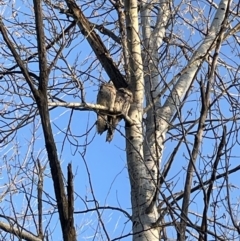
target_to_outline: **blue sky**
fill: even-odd
[[[105,132],[102,136],[96,135],[96,128],[92,127],[96,120],[96,114],[92,112],[66,109],[61,107],[57,107],[51,111],[52,127],[64,175],[66,178],[67,164],[72,162],[76,195],[75,206],[75,211],[82,211],[88,208],[95,208],[93,200],[86,165],[89,171],[92,185],[94,190],[94,195],[100,206],[108,206],[121,208],[131,214],[130,191],[129,180],[127,169],[124,137],[117,130],[113,140],[110,144],[105,142]],[[19,165],[24,163],[24,167],[18,176],[19,180],[24,179],[23,183],[30,197],[31,192],[36,194],[36,186],[31,187],[32,181],[36,184],[37,180],[33,174],[35,161],[38,156],[42,164],[46,164],[47,160],[41,127],[37,116],[33,122],[21,129],[9,144],[1,149],[0,154],[2,161],[2,171],[1,175],[3,190],[5,189],[4,184],[9,181]],[[109,81],[102,67],[95,62],[88,72],[92,76],[87,79],[87,75],[83,75],[88,65],[95,57],[82,35],[78,33],[76,37],[64,51],[64,55],[80,81],[83,81],[86,93],[86,101],[95,104],[99,81]],[[49,91],[53,95],[57,93],[57,97],[68,102],[80,102],[79,91],[66,73],[68,67],[63,59],[58,61],[57,65],[51,74],[52,79],[49,84],[55,83],[56,89]],[[100,212],[108,233],[112,239],[127,234],[131,231],[131,223],[121,212],[109,209]],[[92,212],[75,215],[75,219],[79,240],[93,240],[96,234],[95,240],[107,240],[101,236],[103,231],[95,233],[98,228],[98,221],[96,212]],[[177,192],[183,190],[184,180],[188,161],[185,143],[183,142],[167,179],[171,182],[170,188]],[[184,106],[181,118],[196,119],[199,115],[201,104],[199,100],[199,85],[195,83],[190,96]],[[11,6],[5,10],[4,15],[9,21],[4,24],[13,27],[9,30],[18,43],[28,46],[28,52],[35,52],[34,45],[36,40],[29,43],[28,39],[32,37],[23,33],[29,26],[22,30],[19,25],[17,31],[10,17],[12,13]],[[197,166],[202,168],[210,159],[215,150],[213,132],[208,132],[201,149],[203,155],[198,159]],[[22,103],[32,104],[32,99],[25,93],[23,88],[25,83],[20,77],[9,89],[18,86],[18,94],[23,93],[21,98],[16,95],[7,95],[2,101],[13,100],[20,105]],[[185,27],[179,18],[175,30],[184,32],[183,39],[193,46],[199,43],[202,35]],[[22,193],[24,189],[19,181],[16,194],[12,196],[14,207],[18,213],[24,214],[27,202]],[[177,135],[166,142],[163,158],[164,165],[178,141],[180,131],[171,130],[169,137]],[[219,104],[214,105],[216,114],[208,117],[221,118],[217,113],[221,110],[225,117],[231,117],[230,106],[224,95]],[[54,198],[49,167],[47,166],[44,184],[46,193],[43,200],[50,202],[49,194]],[[226,45],[222,49],[224,54],[219,57],[229,62],[234,59],[236,68],[240,57]],[[60,234],[58,214],[56,212],[48,229],[54,231],[53,240],[63,240]],[[21,23],[34,20],[28,16],[24,16],[25,12],[31,14],[31,8],[27,9],[22,2],[15,9],[21,8],[16,19]],[[202,195],[193,193],[194,200],[190,207],[191,211],[202,211]],[[230,160],[230,168],[238,164],[239,156],[238,152],[239,144],[236,143],[232,151]],[[169,80],[184,67],[180,63],[166,70],[166,79]],[[2,203],[2,210],[6,213],[13,214],[10,197],[8,194]],[[44,209],[46,216],[45,226],[48,226],[49,215],[53,211],[53,205],[45,203]],[[225,82],[229,81],[228,71],[224,67],[217,69]],[[31,112],[30,108],[20,108],[11,115],[21,115]],[[11,61],[4,58],[0,61],[4,63],[4,67],[11,66]],[[194,135],[187,135],[188,144],[191,148]],[[236,173],[229,179],[233,183],[237,183],[238,177]],[[36,136],[34,144],[28,147],[33,132]],[[232,193],[233,203],[237,202],[238,191]],[[29,65],[31,70],[36,71],[38,66],[33,62]],[[206,67],[201,69],[199,75],[205,76],[207,72]],[[65,16],[55,13],[61,19],[60,23],[64,25]],[[124,122],[120,122],[120,131],[124,136]],[[176,49],[172,48],[168,57],[174,57]],[[31,203],[36,213],[36,201],[33,197]],[[221,126],[217,131],[219,139],[223,131]],[[29,230],[34,231],[32,222],[28,221]],[[237,93],[237,88],[231,88],[230,93]],[[112,21],[113,15],[107,15],[108,21]],[[52,59],[51,53],[55,53],[55,49],[49,53],[49,59]],[[71,130],[66,138],[66,133],[68,126]],[[235,141],[234,136],[229,139],[230,143]],[[191,15],[185,15],[191,22]],[[9,84],[5,83],[3,87],[7,89]],[[84,161],[80,153],[85,153]],[[224,167],[225,158],[220,165]],[[162,64],[168,63],[167,57]],[[12,106],[8,106],[8,111],[12,110]],[[223,190],[222,198],[227,194]],[[50,9],[47,16],[52,16]],[[50,33],[46,33],[47,37],[51,38]],[[223,207],[217,211],[221,214]],[[207,172],[212,168],[209,164]],[[57,32],[61,31],[58,24]],[[217,84],[213,87],[218,91]],[[85,133],[90,130],[86,138]],[[124,239],[131,240],[131,236]],[[231,123],[226,126],[230,129]],[[174,122],[179,124],[179,119]],[[206,14],[209,10],[206,6]],[[54,23],[59,24],[58,19]],[[10,169],[5,168],[9,164]],[[107,45],[111,46],[110,40]],[[163,95],[162,100],[166,100]],[[169,191],[165,191],[166,196]],[[59,47],[56,43],[55,48]],[[18,145],[19,150],[15,149]],[[89,145],[85,146],[90,141]]]

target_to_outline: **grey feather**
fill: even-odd
[[[108,111],[99,111],[97,118],[97,130],[98,134],[101,134],[108,129],[108,117],[107,112],[109,111],[113,111],[114,107],[115,100],[116,96],[116,89],[112,83],[113,82],[108,82],[110,83],[105,83],[101,84],[97,97],[97,104],[107,107]]]
[[[120,113],[114,116],[109,116],[108,121],[109,125],[107,129],[108,129],[107,135],[106,137],[106,141],[110,142],[113,139],[114,131],[119,122],[123,119],[123,117],[128,115],[128,112],[130,108],[130,106],[133,100],[132,92],[125,88],[121,88],[117,90],[114,106],[114,112],[118,113]]]

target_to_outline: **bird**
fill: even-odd
[[[108,131],[107,132],[106,141],[110,143],[113,138],[114,131],[119,122],[126,116],[128,115],[128,112],[130,108],[130,106],[133,100],[133,96],[131,91],[125,88],[119,88],[116,93],[116,96],[114,105],[114,109],[113,109],[116,114],[117,115],[112,115],[108,117],[108,122],[109,124],[107,128]]]
[[[101,105],[107,108],[107,111],[99,110],[98,114],[97,115],[97,123],[96,123],[98,135],[99,133],[100,135],[109,128],[108,120],[109,120],[108,112],[110,111],[111,112],[113,111],[116,97],[116,89],[111,80],[107,83],[102,83],[99,90],[97,97],[97,104]]]

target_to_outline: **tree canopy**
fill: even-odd
[[[165,0],[141,1],[133,0],[85,1],[67,0],[63,1],[33,0],[33,1],[1,1],[0,32],[0,104],[1,181],[0,239],[38,241],[62,240],[66,241],[85,240],[132,240],[136,241],[157,240],[237,240],[240,234],[239,217],[239,188],[238,184],[239,166],[239,104],[240,78],[239,74],[240,32],[240,3],[236,0],[171,1]],[[111,109],[96,102],[100,87],[110,79],[113,83],[117,93],[121,89],[130,94],[130,107],[126,114],[118,108]],[[106,129],[112,131],[113,139],[110,144],[105,142],[106,134],[97,135],[96,128],[97,115],[106,115]],[[111,121],[117,118],[121,122],[115,127]]]

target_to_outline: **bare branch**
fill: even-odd
[[[39,90],[45,92],[46,92],[48,82],[46,82],[48,78],[49,73],[48,72],[47,63],[47,59],[45,43],[45,37],[43,28],[43,24],[41,0],[33,0],[34,4],[35,19],[36,27],[37,38],[38,46],[39,66],[40,75],[39,82]]]
[[[105,70],[108,75],[113,82],[116,88],[127,87],[128,85],[126,81],[113,61],[108,51],[102,42],[100,38],[96,33],[94,29],[94,26],[92,26],[84,15],[82,11],[73,0],[65,0],[70,10],[73,14],[73,16],[79,27],[83,35],[85,36],[96,55],[98,59],[101,63]]]
[[[32,234],[25,231],[21,231],[20,232],[21,228],[20,229],[18,228],[14,228],[12,225],[1,222],[0,223],[0,229],[1,229],[9,233],[14,235],[19,238],[23,239],[27,241],[42,241],[42,239],[37,237]]]
[[[11,51],[12,55],[13,53],[14,59],[15,59],[25,78],[34,95],[34,96],[38,96],[38,93],[34,86],[34,83],[33,85],[32,80],[28,72],[26,67],[25,66],[24,62],[23,62],[15,49],[14,45],[9,38],[5,27],[2,21],[2,19],[0,16],[0,31],[7,45]]]

